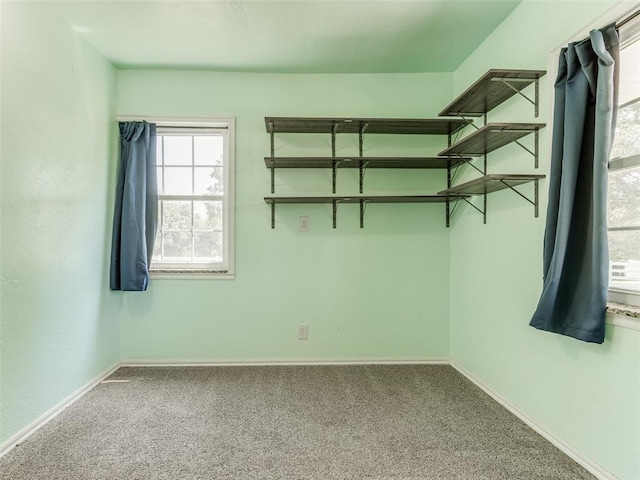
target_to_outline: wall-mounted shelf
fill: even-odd
[[[461,119],[417,119],[395,118],[327,118],[292,117],[265,117],[265,127],[270,136],[270,156],[265,158],[265,166],[271,170],[271,194],[275,193],[275,168],[332,168],[332,192],[336,194],[336,177],[338,168],[359,168],[359,194],[363,193],[364,174],[367,168],[383,168],[422,169],[441,168],[450,171],[452,167],[471,160],[463,156],[443,158],[427,157],[363,157],[365,134],[422,135],[447,135],[450,141],[453,135],[469,123]],[[318,133],[331,135],[331,157],[275,157],[274,137],[276,133]],[[357,134],[359,138],[359,148],[358,155],[354,157],[336,157],[336,138],[337,134]],[[447,213],[449,207],[447,202]]]
[[[538,116],[539,94],[539,79],[547,73],[542,70],[515,70],[491,69],[447,106],[442,111],[438,116],[478,117],[482,116],[514,95],[520,95],[534,105],[536,118]],[[529,98],[521,90],[534,83],[534,99]]]
[[[319,118],[297,117],[265,117],[265,125],[271,141],[271,156],[265,158],[265,164],[271,171],[271,194],[275,193],[275,168],[333,168],[332,192],[336,194],[336,182],[337,168],[350,166],[354,158],[336,157],[336,134],[342,133],[359,135],[359,154],[356,158],[363,158],[364,142],[364,134],[445,135],[451,136],[467,125],[466,121],[458,119],[401,119],[379,118]],[[312,133],[331,134],[331,157],[317,157],[309,159],[275,156],[274,133]],[[359,193],[363,193],[363,182],[365,169],[369,167],[378,168],[449,168],[460,163],[449,160],[428,160],[423,159],[411,160],[405,157],[397,157],[392,164],[390,158],[386,159],[379,157],[366,163],[358,163],[357,167],[360,171]],[[434,166],[438,163],[445,164],[441,167]],[[464,162],[469,159],[459,159]]]
[[[486,204],[484,210],[478,208],[464,198],[473,195],[484,195],[506,189],[510,189],[516,193],[534,206],[534,216],[538,218],[539,191],[538,180],[545,178],[545,175],[533,174],[488,174],[467,182],[449,188],[438,193],[440,195],[460,195],[462,199],[478,210],[484,215],[486,214]],[[520,192],[514,187],[531,182],[534,182],[534,196],[533,200]]]
[[[532,133],[536,134],[540,129],[545,127],[545,124],[539,123],[488,123],[441,152],[438,154],[441,156],[453,155],[466,156],[480,156],[485,155],[519,139]],[[537,137],[534,142],[534,151],[524,148],[534,156],[537,166],[538,153],[537,149],[538,141]]]
[[[427,135],[449,135],[453,134],[466,125],[466,121],[458,119],[412,119],[390,118],[319,118],[297,117],[264,117],[267,133],[313,133],[336,134],[340,133],[357,134],[399,134],[404,135],[408,134]]]
[[[332,185],[332,192],[336,194],[336,183],[337,169],[346,168],[360,169],[359,193],[363,193],[364,175],[367,168],[408,169],[446,169],[471,160],[470,158],[460,157],[265,157],[264,161],[267,168],[273,169],[278,168],[329,168],[333,170]],[[274,178],[272,174],[271,194],[275,191]]]
[[[333,207],[333,228],[336,228],[337,206],[342,203],[356,203],[360,205],[360,227],[363,228],[364,224],[364,215],[366,205],[370,203],[446,203],[452,200],[456,201],[468,197],[464,194],[446,195],[437,194],[439,195],[407,195],[365,196],[297,196],[275,197],[264,197],[265,202],[271,207],[271,228],[275,228],[275,204],[331,204]]]
[[[539,130],[546,126],[541,123],[487,123],[487,113],[500,104],[515,95],[520,95],[534,105],[536,118],[539,110],[539,79],[547,73],[540,70],[515,70],[491,69],[440,112],[440,116],[459,116],[466,120],[476,131],[464,137],[439,153],[439,156],[459,156],[484,157],[483,169],[470,162],[464,162],[477,170],[483,176],[454,187],[452,170],[457,168],[459,164],[448,168],[448,188],[439,193],[445,195],[483,195],[483,208],[478,207],[465,198],[463,200],[482,214],[486,224],[487,206],[487,194],[506,189],[510,189],[526,200],[534,205],[536,218],[538,214],[538,183],[545,175],[487,174],[487,154],[514,142],[534,157],[534,166],[538,169],[539,159]],[[534,196],[533,200],[523,194],[514,187],[529,182],[534,182]],[[518,140],[533,133],[534,135],[533,147],[529,148]],[[527,97],[521,90],[534,83],[534,99]],[[478,127],[465,117],[483,117],[484,126]],[[447,210],[447,226],[456,208]]]
[[[487,193],[491,193],[541,179],[546,177],[543,175],[517,174],[488,174],[462,184],[449,188],[437,193],[440,195],[452,195],[456,194],[467,195],[482,195]]]
[[[450,166],[455,166],[470,160],[470,158],[450,157],[265,157],[265,164],[267,168],[332,168],[335,164],[337,168],[358,168],[362,166],[369,168],[416,169],[445,169]]]

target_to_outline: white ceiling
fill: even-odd
[[[282,1],[260,0],[181,0],[113,1],[91,0],[61,1],[54,0],[45,2],[102,54],[120,68],[190,68],[232,71],[304,73],[385,73],[453,71],[522,0],[294,0]]]

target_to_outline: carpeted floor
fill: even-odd
[[[588,479],[595,478],[550,444],[449,366],[408,366],[294,366],[159,368],[121,368],[109,379],[126,381],[102,383],[0,460],[0,480],[25,480],[268,479]]]

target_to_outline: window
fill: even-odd
[[[165,124],[157,122],[157,172],[159,195],[158,228],[151,266],[151,272],[157,274],[205,274],[223,276],[233,276],[233,148],[233,122],[227,121],[197,125]]]
[[[627,303],[636,303],[640,298],[633,295],[640,294],[640,18],[624,26],[620,31],[621,46],[619,106],[616,130],[609,168],[608,203],[608,217],[610,265],[609,290],[623,295],[615,299],[616,293],[610,296],[611,300]]]

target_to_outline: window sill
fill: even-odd
[[[607,323],[621,327],[640,331],[640,307],[624,304],[608,302],[607,307]]]
[[[150,277],[157,280],[168,279],[186,279],[213,280],[231,280],[235,279],[235,274],[227,271],[197,270],[150,270]]]
[[[633,306],[631,305],[618,303],[608,302],[607,307],[607,313],[610,313],[640,319],[640,307]]]

